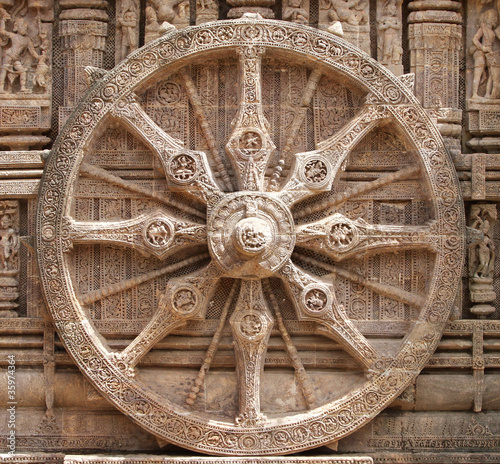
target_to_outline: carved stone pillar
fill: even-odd
[[[451,152],[457,154],[461,152],[460,141],[462,112],[459,108],[459,70],[460,50],[462,46],[462,25],[461,2],[444,0],[414,0],[409,5],[411,12],[408,18],[409,23],[410,71],[415,74],[415,93],[423,105],[437,122],[440,130]]]
[[[12,0],[0,0],[1,65],[0,70],[0,147],[8,147],[12,150],[21,150],[31,148],[40,148],[51,140],[40,134],[50,129],[52,80],[51,71],[53,4],[52,0],[33,0],[25,2],[16,2]]]
[[[102,67],[108,31],[108,15],[106,10],[108,2],[104,0],[60,0],[61,11],[60,34],[62,42],[64,74],[64,91],[63,106],[59,108],[59,127],[63,126],[67,118],[76,106],[88,87],[85,71],[86,66]]]
[[[17,313],[14,311],[18,306],[17,300],[19,296],[19,246],[20,242],[19,237],[19,202],[16,200],[5,200],[0,202],[0,317],[17,317]]]
[[[466,143],[475,152],[500,153],[500,69],[498,64],[500,59],[500,40],[497,36],[500,18],[499,3],[489,0],[488,1],[468,2],[466,49],[467,69],[466,108],[468,113],[467,124],[467,129],[473,137]]]
[[[496,204],[473,204],[471,208],[469,223],[473,230],[471,239],[469,245],[469,279],[470,299],[475,304],[470,311],[479,317],[484,317],[494,312],[495,308],[491,303],[495,300],[496,296],[493,285],[495,254],[495,247],[493,239],[494,224],[497,219],[497,215]]]

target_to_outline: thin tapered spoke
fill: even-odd
[[[263,294],[260,280],[242,280],[240,292],[236,306],[230,320],[234,341],[239,392],[239,413],[235,421],[238,426],[245,427],[254,427],[265,422],[266,418],[260,411],[260,384],[264,367],[264,361],[267,350],[268,342],[273,324],[273,318],[268,308]]]
[[[212,297],[216,285],[221,275],[220,269],[211,262],[204,268],[189,276],[173,278],[169,281],[165,290],[160,296],[157,310],[152,319],[137,337],[121,352],[113,354],[129,371],[150,351],[152,347],[169,333],[191,319],[203,319],[209,302]]]
[[[128,279],[88,293],[81,296],[79,299],[82,304],[91,304],[110,296],[133,288],[148,281],[179,270],[185,267],[201,262],[209,257],[209,253],[205,253],[184,260],[180,262],[167,266],[157,270],[148,272],[144,274]]]
[[[411,249],[425,249],[437,252],[439,241],[436,221],[426,225],[415,226],[373,225],[361,219],[351,220],[341,214],[337,213],[326,219],[303,225],[298,227],[296,238],[296,243],[307,248],[318,249],[335,260],[339,261],[356,256],[368,255],[377,253],[392,252],[400,252]]]
[[[328,271],[333,275],[337,275],[354,283],[359,284],[372,291],[401,303],[420,308],[425,304],[425,298],[422,296],[408,292],[398,287],[369,280],[360,275],[346,269],[336,266],[331,265],[297,253],[298,256],[302,262],[310,264]]]
[[[238,113],[234,122],[234,130],[226,146],[226,151],[231,160],[237,179],[239,190],[264,191],[264,177],[268,160],[276,148],[269,134],[269,124],[264,116],[261,91],[262,69],[261,59],[265,48],[250,45],[238,48],[239,62],[240,100]]]
[[[71,218],[65,218],[63,235],[66,237],[67,251],[75,244],[89,244],[98,243],[130,247],[137,250],[145,255],[153,255],[160,259],[162,259],[184,247],[207,243],[206,226],[180,220],[173,216],[158,210],[128,220],[101,222],[94,221],[90,222],[76,221]]]
[[[161,161],[169,187],[173,190],[180,191],[195,196],[208,203],[209,198],[220,197],[221,192],[212,175],[206,156],[203,152],[185,149],[181,141],[170,136],[161,129],[144,110],[134,97],[130,96],[117,102],[111,113],[115,119],[121,122],[144,143],[151,148]]]
[[[209,370],[216,352],[218,348],[224,326],[225,325],[229,309],[232,303],[237,287],[236,282],[234,282],[220,316],[219,323],[208,348],[202,365],[195,380],[185,401],[189,405],[193,405],[204,383],[206,375]]]
[[[312,409],[316,406],[316,397],[313,384],[304,367],[299,355],[285,326],[279,305],[268,281],[266,281],[266,290],[270,297],[272,308],[274,311],[280,332],[296,374],[301,390],[309,408]]]
[[[375,364],[380,360],[378,353],[352,322],[348,318],[343,307],[337,303],[333,286],[303,271],[290,261],[280,269],[279,274],[286,286],[289,294],[294,302],[299,319],[317,322],[322,326],[326,335],[338,342],[352,356],[368,369],[374,369]]]
[[[292,205],[305,198],[318,193],[331,190],[333,182],[342,165],[355,146],[371,131],[383,121],[391,119],[391,114],[385,107],[375,106],[366,104],[352,120],[347,123],[335,134],[323,142],[319,143],[316,150],[295,155],[295,162],[292,174],[283,188],[279,193],[279,197],[287,204]]]
[[[333,208],[337,208],[347,201],[355,197],[369,192],[394,182],[415,178],[421,171],[420,167],[416,166],[410,166],[388,174],[384,174],[372,181],[363,183],[353,187],[348,188],[343,192],[329,195],[323,200],[298,210],[294,215],[294,219],[301,219],[315,213]]]
[[[121,177],[115,175],[100,167],[92,165],[83,162],[80,169],[80,174],[86,177],[103,181],[122,188],[132,192],[140,194],[174,208],[194,216],[204,219],[207,216],[202,212],[181,202],[166,197],[160,194],[133,182],[123,180]]]
[[[218,177],[223,184],[223,187],[230,190],[232,189],[231,181],[228,173],[217,147],[217,142],[208,122],[208,119],[203,109],[202,103],[195,85],[191,77],[183,67],[179,72],[196,117],[199,123],[211,156],[215,163],[216,169],[214,175]]]
[[[299,106],[296,111],[290,128],[287,132],[286,144],[280,153],[280,159],[273,173],[270,183],[270,188],[273,192],[278,189],[278,185],[285,159],[291,150],[294,144],[301,126],[306,116],[309,105],[313,97],[323,72],[318,69],[314,69],[310,75],[307,83]]]

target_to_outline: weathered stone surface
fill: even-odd
[[[435,462],[496,462],[500,448],[498,373],[500,366],[499,275],[500,126],[497,120],[500,41],[500,3],[495,0],[468,1],[330,0],[166,0],[0,0],[0,144],[6,149],[0,155],[0,364],[6,369],[0,383],[0,423],[0,449],[12,452],[0,458],[7,462],[349,462],[416,463]],[[308,449],[308,457],[275,457]],[[225,457],[199,457],[193,451]]]

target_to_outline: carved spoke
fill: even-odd
[[[185,401],[187,405],[193,405],[197,397],[204,382],[207,373],[212,363],[215,354],[218,348],[224,326],[225,325],[227,316],[236,291],[237,286],[235,281],[228,296],[225,304],[221,313],[219,323],[208,348],[202,365],[187,397]]]
[[[415,226],[372,225],[362,219],[352,220],[341,214],[337,213],[327,219],[300,226],[297,231],[297,244],[310,248],[319,249],[337,261],[364,254],[402,251],[410,249],[427,249],[437,251],[439,240],[437,233],[437,224],[433,221],[430,225]]]
[[[183,247],[206,243],[206,226],[180,220],[159,210],[128,220],[105,222],[86,222],[76,221],[70,218],[66,219],[64,234],[67,238],[68,249],[75,243],[85,244],[90,243],[103,243],[131,247],[146,255],[153,255],[162,259]]]
[[[303,365],[299,355],[285,326],[279,304],[267,280],[266,283],[266,291],[268,294],[272,304],[272,308],[275,314],[280,332],[296,374],[297,379],[309,408],[312,409],[316,406],[316,397],[313,384]]]
[[[183,203],[167,197],[135,183],[124,180],[120,177],[110,173],[106,170],[97,166],[91,165],[83,162],[80,169],[80,174],[86,177],[107,182],[111,184],[145,196],[160,202],[166,205],[180,210],[199,218],[205,218],[206,215],[200,211]]]
[[[210,155],[215,162],[216,171],[214,175],[220,177],[224,187],[231,189],[231,181],[223,161],[219,153],[215,137],[211,129],[204,111],[202,103],[195,85],[191,77],[183,67],[179,72],[184,84],[187,93],[197,119],[199,123],[209,150]]]
[[[152,271],[108,286],[82,295],[79,299],[82,304],[90,304],[115,294],[128,290],[148,281],[167,274],[175,272],[187,266],[195,264],[210,257],[208,253],[204,253],[184,260],[180,262],[164,267],[158,270]]]
[[[285,158],[291,150],[296,139],[300,128],[306,116],[309,105],[313,97],[323,72],[316,68],[311,72],[299,106],[296,111],[295,115],[287,135],[286,143],[280,154],[280,159],[275,169],[270,182],[270,190],[278,190],[278,182],[285,162]]]
[[[242,280],[240,293],[235,310],[230,320],[235,345],[236,365],[239,387],[239,414],[236,420],[236,424],[243,427],[253,427],[263,423],[266,417],[260,412],[260,382],[263,372],[265,355],[273,323],[273,319],[264,299],[260,280]]]
[[[165,290],[160,296],[157,310],[150,322],[129,346],[119,353],[114,353],[115,358],[121,361],[128,370],[132,369],[152,347],[174,329],[182,325],[187,321],[193,319],[204,319],[208,303],[211,299],[217,283],[221,275],[220,269],[215,264],[211,263],[191,276],[174,278],[169,281]]]
[[[369,280],[360,275],[337,266],[333,266],[302,255],[299,255],[301,261],[329,271],[331,274],[340,276],[355,283],[362,285],[368,289],[399,302],[419,308],[425,304],[425,298],[419,295],[408,292],[398,287]]]
[[[350,199],[362,194],[367,193],[376,189],[394,182],[415,178],[420,172],[420,167],[416,166],[410,166],[391,173],[381,175],[380,177],[372,181],[360,184],[356,186],[348,188],[343,192],[330,195],[323,200],[301,209],[294,214],[294,219],[301,219],[317,212],[332,208],[337,208]]]
[[[324,334],[340,343],[346,351],[367,368],[374,369],[376,364],[380,359],[375,349],[348,318],[343,307],[337,303],[333,286],[318,279],[303,271],[290,261],[279,272],[280,276],[285,283],[289,293],[294,302],[299,319],[312,321],[316,322],[322,326]]]
[[[265,170],[270,157],[275,150],[275,146],[269,134],[269,125],[264,116],[261,92],[261,58],[265,48],[252,45],[238,48],[239,59],[240,99],[239,110],[235,122],[235,128],[226,146],[226,150],[231,159],[237,176],[239,190],[263,191]]]
[[[161,161],[170,188],[196,196],[207,202],[209,197],[220,197],[221,192],[212,176],[205,154],[202,152],[185,149],[181,141],[172,137],[163,131],[149,116],[139,104],[134,97],[130,96],[119,101],[112,110],[112,115],[121,122],[155,152]]]
[[[316,150],[295,155],[295,162],[292,174],[285,186],[279,193],[280,198],[288,204],[293,204],[309,196],[325,191],[329,191],[338,172],[348,155],[359,141],[382,121],[391,117],[391,113],[384,107],[369,105],[365,105],[354,119],[346,124],[333,136],[319,144]]]

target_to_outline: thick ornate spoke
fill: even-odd
[[[220,197],[221,192],[213,177],[205,154],[202,152],[185,149],[181,141],[172,137],[166,133],[153,121],[136,100],[134,96],[129,96],[118,101],[111,113],[115,118],[124,123],[124,125],[154,151],[161,161],[169,186],[173,190],[181,191],[196,196],[207,202],[209,198]]]
[[[280,269],[279,274],[287,287],[289,293],[295,304],[299,319],[317,322],[323,329],[324,334],[340,343],[344,349],[368,369],[374,369],[380,358],[375,349],[348,318],[342,306],[337,304],[333,286],[303,271],[290,261]]]
[[[391,118],[391,113],[384,107],[366,104],[356,116],[339,130],[336,134],[319,144],[316,150],[295,155],[295,164],[290,178],[284,187],[279,193],[279,197],[286,203],[291,205],[307,197],[323,191],[329,191],[338,172],[349,154],[358,142],[382,121]]]
[[[208,266],[189,276],[174,278],[169,281],[165,290],[160,296],[157,310],[152,319],[137,337],[121,353],[113,353],[114,357],[122,363],[124,368],[130,372],[140,360],[152,347],[169,333],[191,319],[203,319],[209,302],[212,297],[215,287],[221,275],[220,268],[211,262]]]
[[[372,181],[363,183],[349,188],[342,192],[329,195],[321,201],[301,209],[294,214],[294,219],[301,219],[317,212],[332,208],[337,208],[350,199],[362,194],[366,193],[394,182],[415,178],[419,173],[421,169],[417,166],[410,166],[391,173],[384,174]]]
[[[296,244],[317,250],[319,249],[337,261],[356,256],[387,252],[397,252],[412,249],[426,249],[436,252],[439,244],[438,231],[434,220],[428,225],[415,226],[373,225],[361,219],[352,220],[337,212],[329,218],[297,227]]]
[[[65,220],[63,234],[66,238],[65,242],[67,251],[76,243],[81,244],[98,243],[118,245],[133,248],[146,255],[153,255],[162,259],[183,247],[207,243],[206,226],[186,221],[182,221],[161,211],[157,210],[128,220],[105,222],[88,222],[76,221],[70,217]]]
[[[425,298],[417,294],[411,293],[394,286],[369,280],[360,275],[346,269],[337,266],[333,266],[323,262],[321,262],[303,255],[299,255],[301,261],[308,263],[328,271],[333,275],[337,275],[360,285],[379,294],[408,305],[420,308],[425,304]]]
[[[265,417],[260,411],[260,382],[263,372],[266,351],[273,324],[273,320],[264,298],[260,280],[242,280],[240,293],[235,310],[230,319],[235,347],[236,365],[239,387],[239,414],[236,419],[236,424],[243,427],[253,427],[265,422]]]
[[[264,187],[264,175],[269,158],[275,150],[275,146],[269,134],[269,124],[265,118],[262,105],[261,86],[261,58],[264,51],[263,47],[249,45],[238,48],[239,58],[240,100],[238,113],[234,123],[234,130],[226,146],[226,150],[233,164],[237,177],[238,186],[240,190],[263,191]]]
[[[80,169],[80,174],[86,177],[103,181],[130,191],[143,195],[166,205],[200,218],[204,218],[207,216],[204,213],[179,201],[169,198],[133,182],[127,181],[118,176],[112,174],[106,170],[97,166],[91,165],[83,162]]]

